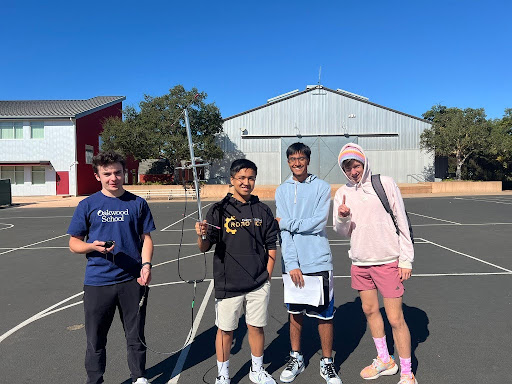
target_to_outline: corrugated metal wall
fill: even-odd
[[[219,139],[221,145],[226,154],[226,158],[221,165],[214,165],[211,170],[212,182],[227,182],[226,170],[233,159],[243,157],[253,160],[258,166],[258,184],[281,184],[281,175],[278,165],[285,154],[281,152],[281,136],[296,136],[299,142],[299,136],[318,135],[343,135],[358,136],[358,143],[371,155],[370,160],[375,170],[394,177],[397,182],[414,182],[408,174],[423,174],[425,170],[433,167],[433,159],[419,149],[420,133],[431,125],[427,122],[369,103],[342,95],[327,89],[314,89],[232,118],[227,119],[223,124],[224,133]],[[351,119],[348,115],[356,115]]]

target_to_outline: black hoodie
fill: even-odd
[[[249,292],[261,286],[268,278],[267,266],[268,260],[268,250],[275,250],[278,233],[278,226],[269,207],[260,201],[257,196],[252,196],[247,203],[235,199],[230,192],[223,200],[214,204],[207,213],[206,222],[220,227],[220,230],[208,225],[207,239],[212,244],[216,244],[213,262],[213,270],[215,290],[215,297],[219,299],[233,297]]]

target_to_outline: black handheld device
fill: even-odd
[[[109,241],[105,241],[104,247],[107,248],[111,248],[115,243],[115,241],[111,240],[107,240]]]

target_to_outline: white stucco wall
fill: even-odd
[[[44,139],[32,139],[31,134],[30,121],[23,121],[24,127],[23,139],[12,139],[0,140],[0,161],[4,163],[9,162],[18,162],[29,163],[43,161],[49,161],[51,165],[46,167],[45,172],[45,184],[38,185],[32,183],[32,170],[31,166],[24,166],[24,184],[12,184],[12,196],[18,196],[41,195],[56,195],[56,171],[65,171],[69,172],[69,194],[75,194],[76,190],[76,172],[74,164],[76,151],[74,122],[70,120],[61,120],[59,121],[44,121]]]

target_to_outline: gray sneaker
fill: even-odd
[[[146,378],[140,377],[142,378],[138,378],[136,382],[133,382],[133,384],[149,384],[149,382]]]
[[[303,372],[305,368],[303,354],[302,356],[299,352],[291,351],[289,360],[285,368],[282,372],[280,376],[280,381],[285,383],[289,383],[295,380],[298,375]]]
[[[336,372],[332,358],[322,358],[320,361],[320,375],[325,379],[327,384],[342,384],[342,382],[340,378]]]

